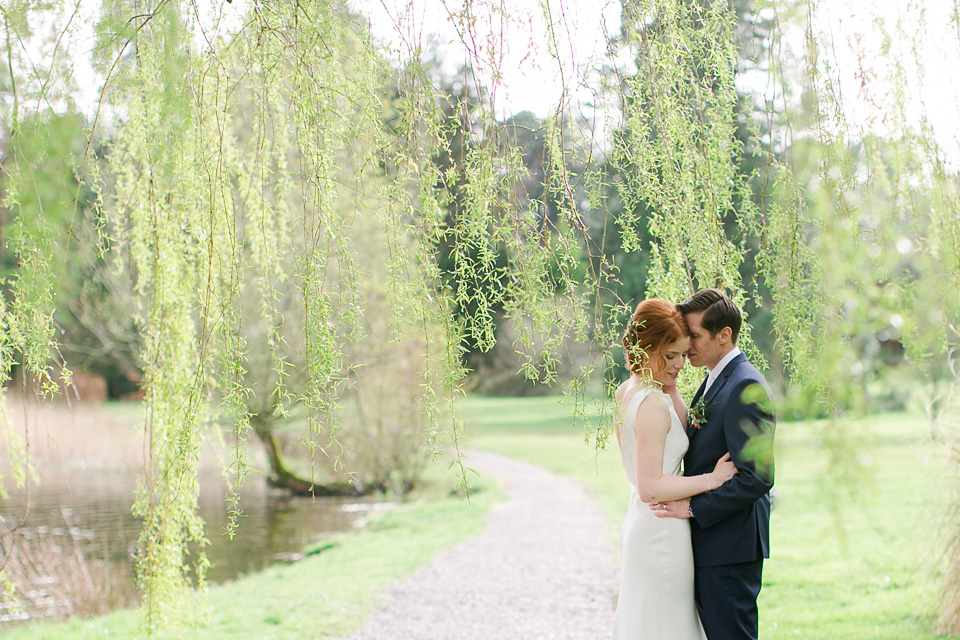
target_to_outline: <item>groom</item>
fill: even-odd
[[[692,365],[707,367],[709,374],[696,393],[688,415],[690,444],[684,460],[684,474],[690,476],[711,472],[717,460],[729,451],[739,473],[718,489],[683,500],[666,503],[657,514],[663,517],[692,518],[691,532],[695,566],[695,596],[702,624],[709,640],[744,640],[758,638],[758,617],[757,598],[760,591],[763,559],[769,556],[770,489],[773,485],[773,447],[774,419],[770,407],[770,391],[763,377],[736,346],[741,323],[741,313],[724,293],[715,289],[701,290],[677,306],[689,325],[691,340],[687,356]],[[697,405],[702,402],[706,419],[693,425]]]

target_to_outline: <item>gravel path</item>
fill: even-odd
[[[491,453],[469,451],[465,463],[482,474],[498,478],[508,499],[492,509],[485,532],[442,553],[433,562],[384,590],[381,606],[349,640],[592,640],[610,637],[619,578],[615,554],[609,539],[608,520],[578,484],[531,465]]]

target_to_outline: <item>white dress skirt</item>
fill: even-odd
[[[623,409],[621,428],[621,460],[632,490],[620,537],[621,579],[613,640],[706,640],[696,608],[694,596],[694,570],[689,519],[658,518],[640,498],[636,486],[636,414],[643,401],[650,396],[650,401],[665,402],[670,412],[670,426],[665,440],[662,474],[681,475],[681,462],[690,443],[669,397],[656,389],[640,388]]]

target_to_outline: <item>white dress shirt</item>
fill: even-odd
[[[716,379],[724,369],[728,363],[741,353],[738,347],[734,346],[732,350],[725,355],[717,364],[715,367],[709,370],[707,382],[704,390],[704,394],[708,391]]]

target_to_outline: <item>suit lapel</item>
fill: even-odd
[[[726,383],[729,377],[738,365],[746,360],[745,354],[740,353],[727,364],[706,393],[704,398],[704,402],[708,407],[720,390]]]

